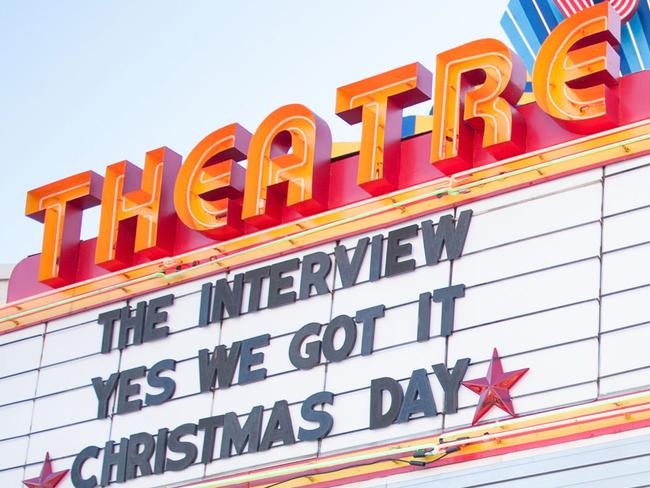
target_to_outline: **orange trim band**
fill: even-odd
[[[452,447],[460,449],[431,464],[432,467],[456,463],[613,433],[650,426],[650,392],[645,392],[606,399],[582,405],[544,412],[416,439],[337,455],[318,458],[225,476],[189,485],[195,488],[215,488],[235,486],[260,487],[299,476],[304,476],[291,481],[283,482],[282,486],[292,487],[305,486],[337,486],[357,481],[422,469],[393,459],[433,461]],[[419,449],[427,449],[427,457],[417,459],[412,455]]]

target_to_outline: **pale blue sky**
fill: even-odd
[[[6,175],[0,179],[0,197],[4,230],[0,244],[0,262],[12,263],[41,250],[42,225],[24,216],[25,195],[28,190],[90,168],[103,176],[105,165],[125,159],[142,166],[144,152],[165,145],[184,156],[207,132],[236,121],[252,132],[267,113],[284,104],[298,102],[309,106],[330,124],[335,140],[358,140],[360,126],[349,126],[333,113],[336,87],[418,60],[433,71],[437,52],[483,37],[506,39],[498,24],[507,0],[403,1],[362,0],[296,1],[138,0],[130,1],[68,0],[0,0],[0,142]],[[85,218],[84,233],[87,238],[96,234],[96,209]]]

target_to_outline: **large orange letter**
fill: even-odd
[[[538,106],[568,129],[580,133],[591,133],[612,127],[617,123],[618,101],[616,90],[611,88],[618,84],[620,58],[615,49],[620,43],[620,17],[608,2],[603,2],[582,11],[566,19],[555,28],[542,44],[533,69],[533,90]]]
[[[174,201],[177,214],[181,221],[190,228],[217,239],[226,239],[239,235],[243,232],[241,217],[241,205],[240,200],[244,190],[245,168],[236,162],[245,159],[251,135],[247,130],[238,124],[232,124],[212,132],[199,142],[186,158],[177,176],[174,193]]]
[[[264,227],[281,222],[285,201],[288,208],[306,215],[327,209],[329,185],[329,166],[331,155],[331,133],[326,123],[305,106],[298,104],[293,104],[279,108],[266,117],[254,134],[249,147],[245,189],[243,203],[242,218],[258,227]]]
[[[432,73],[418,63],[414,63],[347,85],[337,89],[336,113],[351,125],[362,121],[362,131],[357,178],[357,183],[368,192],[376,195],[397,188],[400,166],[400,147],[402,124],[402,109],[431,98]]]
[[[499,159],[523,152],[525,148],[525,122],[515,107],[523,92],[526,79],[525,69],[520,58],[497,39],[483,39],[471,42],[437,55],[431,160],[442,171],[447,174],[470,168],[473,162],[473,133],[483,131],[482,147]]]
[[[174,180],[180,166],[181,157],[166,146],[146,153],[144,171],[127,161],[118,162],[107,167],[104,185],[95,260],[97,264],[110,270],[117,270],[132,264],[133,252],[140,253],[150,259],[172,254],[175,232],[176,218],[173,207]]]
[[[44,224],[43,243],[38,276],[39,281],[56,288],[75,281],[83,209],[99,205],[103,178],[92,171],[86,171],[27,192],[26,215]]]

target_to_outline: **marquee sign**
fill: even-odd
[[[650,398],[647,391],[609,397],[601,387],[610,351],[602,351],[608,320],[602,309],[608,283],[593,276],[593,254],[572,255],[571,242],[596,242],[601,278],[606,241],[592,229],[602,224],[604,203],[598,202],[599,214],[564,223],[561,250],[568,262],[511,272],[524,289],[522,303],[534,287],[544,306],[534,310],[521,305],[505,319],[487,307],[519,289],[500,287],[504,277],[495,271],[479,285],[471,273],[491,267],[489,259],[469,265],[479,252],[500,251],[495,243],[473,248],[471,236],[502,233],[479,222],[470,205],[483,199],[650,152],[650,75],[642,71],[620,76],[621,24],[641,12],[639,2],[555,2],[567,15],[541,42],[531,69],[534,103],[520,103],[526,92],[526,70],[521,57],[495,38],[473,41],[437,55],[435,75],[417,62],[337,88],[335,113],[349,123],[362,125],[358,150],[344,152],[334,143],[326,122],[302,104],[282,106],[268,115],[254,132],[234,123],[206,135],[184,158],[165,146],[146,153],[143,169],[125,160],[108,166],[103,177],[89,170],[29,191],[25,214],[43,223],[43,251],[20,262],[10,280],[10,303],[0,308],[0,338],[42,327],[42,332],[17,338],[16,359],[25,355],[20,342],[41,341],[33,369],[0,368],[0,382],[38,370],[34,412],[29,411],[29,446],[47,444],[47,451],[26,454],[35,473],[21,478],[25,486],[94,488],[144,479],[143,483],[193,483],[194,487],[335,485],[650,426]],[[429,127],[403,139],[402,109],[433,98]],[[97,238],[79,241],[83,210],[100,205]],[[88,428],[66,438],[65,454],[47,439],[48,433],[80,426]],[[462,307],[472,289],[494,287],[471,313]],[[589,292],[555,294],[554,289],[575,275]],[[560,399],[538,403],[530,397],[580,390],[572,406]],[[595,342],[598,371],[570,363],[578,347],[591,362]],[[582,193],[561,204],[595,200],[587,179],[570,190]],[[527,320],[553,332],[523,337]],[[557,360],[539,359],[551,347],[565,370],[549,373]],[[574,367],[579,370],[572,384],[555,384]],[[561,240],[550,225],[534,237]],[[40,390],[42,382],[60,381],[70,388]],[[523,351],[511,347],[510,337],[528,345]],[[337,443],[363,431],[361,440]],[[513,393],[532,384],[527,397]],[[544,255],[547,241],[530,254]],[[582,391],[597,382],[596,394]],[[596,330],[577,332],[597,322]],[[516,231],[507,246],[518,244]],[[58,394],[71,399],[56,404]]]
[[[300,414],[301,420],[316,424],[311,428],[295,428],[298,422],[285,399],[277,399],[269,415],[260,404],[252,407],[243,426],[237,412],[230,412],[159,430],[156,435],[141,432],[103,446],[89,446],[81,450],[70,469],[73,486],[88,488],[171,471],[181,471],[199,460],[205,464],[232,456],[269,450],[275,445],[290,446],[297,442],[318,441],[329,435],[335,421],[333,416],[319,407],[334,404],[334,392],[320,391],[309,396],[301,403]],[[450,415],[458,410],[458,394],[461,384],[481,396],[473,423],[477,423],[494,405],[511,415],[515,413],[508,391],[527,371],[504,372],[495,348],[486,377],[463,381],[470,359],[462,358],[449,370],[442,362],[431,367],[444,391],[444,405],[436,406],[425,368],[415,369],[405,389],[394,377],[373,378],[368,412],[370,430],[410,421],[413,416],[438,416],[438,407]],[[202,285],[197,322],[201,328],[240,315],[245,294],[243,284],[248,281],[248,313],[255,313],[260,307],[263,279],[268,277],[267,306],[275,308],[309,298],[312,290],[317,294],[330,293],[327,281],[331,265],[330,256],[321,252],[290,259],[236,274],[231,284],[225,279]],[[334,363],[345,361],[359,343],[361,356],[373,355],[376,322],[385,316],[386,306],[382,303],[337,316],[327,324],[309,322],[293,334],[287,352],[290,363],[298,370],[309,371],[323,362]],[[178,386],[173,376],[177,362],[169,357],[150,365],[142,365],[91,380],[97,400],[97,419],[108,418],[111,402],[115,403],[113,416],[139,411],[144,407],[161,405],[172,399]],[[266,380],[265,355],[261,350],[269,345],[271,335],[265,334],[199,351],[196,357],[200,393],[257,383]],[[101,350],[103,354],[169,338],[166,309],[174,304],[174,294],[136,303],[135,308],[127,306],[100,313],[96,322],[103,328]],[[417,235],[418,224],[413,224],[388,232],[385,253],[379,251],[377,236],[359,241],[350,260],[344,245],[337,247],[337,270],[345,289],[357,283],[364,253],[370,252],[370,280],[416,271],[416,260],[408,257],[412,252],[413,244],[402,242]],[[425,221],[420,224],[427,265],[432,266],[439,264],[444,249],[449,260],[460,258],[470,224],[471,212],[466,210],[454,225],[449,214],[437,222]],[[464,284],[456,284],[420,294],[417,340],[423,343],[431,339],[431,301],[441,303],[440,336],[452,336],[455,299],[464,296]],[[102,457],[101,475],[84,474],[85,462]],[[197,435],[203,430],[203,444],[198,447],[181,439]],[[159,392],[142,396],[140,378]],[[301,268],[298,292],[292,290],[295,281],[288,273]],[[220,444],[216,443],[218,430],[221,434]]]

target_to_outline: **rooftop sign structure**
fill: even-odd
[[[437,55],[435,74],[416,62],[338,88],[334,112],[350,124],[361,124],[362,141],[353,149],[334,143],[326,122],[301,103],[273,110],[253,132],[234,122],[203,137],[184,159],[166,146],[146,153],[142,169],[126,160],[108,165],[103,176],[88,170],[29,191],[25,213],[44,224],[43,251],[18,263],[10,284],[10,303],[0,308],[0,409],[0,426],[0,484],[15,474],[27,486],[94,488],[114,484],[183,485],[205,488],[228,486],[333,486],[502,455],[650,427],[650,395],[638,373],[650,370],[646,358],[648,281],[643,265],[649,235],[638,222],[650,207],[648,195],[629,197],[616,181],[649,171],[632,158],[650,153],[650,73],[621,66],[622,29],[648,9],[640,2],[512,2],[506,15],[523,23],[516,29],[529,46],[537,39],[532,64],[496,39],[475,40]],[[100,205],[98,237],[80,242],[82,212]],[[403,108],[432,99],[434,110],[405,129]],[[630,159],[622,171],[612,163]]]

